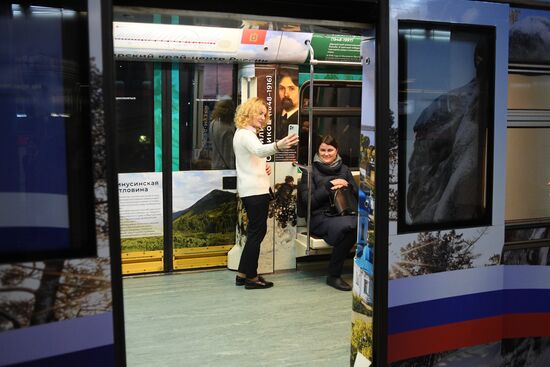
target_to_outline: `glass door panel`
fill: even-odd
[[[123,274],[163,271],[163,248],[164,244],[163,227],[163,200],[162,177],[158,156],[161,152],[160,102],[161,98],[160,81],[160,68],[152,62],[131,62],[117,61],[116,66],[116,113],[119,169],[119,202],[121,233],[122,263]]]
[[[172,115],[172,152],[178,147],[178,159],[173,159],[172,185],[173,189],[172,211],[174,270],[223,266],[227,266],[227,253],[235,243],[235,226],[237,222],[236,176],[232,145],[236,91],[235,66],[230,64],[179,64],[178,75],[172,74],[172,112],[178,104],[179,113],[176,120]]]

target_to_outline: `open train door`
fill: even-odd
[[[77,2],[62,0],[53,2],[41,1],[3,1],[0,5],[0,75],[0,110],[2,116],[0,146],[0,169],[2,176],[0,183],[0,366],[125,366],[123,305],[118,238],[118,214],[115,160],[111,153],[115,143],[113,139],[112,46],[112,1],[90,0]]]
[[[549,286],[538,284],[548,276],[548,267],[502,265],[500,260],[504,239],[504,202],[509,6],[471,1],[398,1],[389,1],[389,68],[376,76],[389,75],[389,121],[379,119],[387,112],[377,110],[376,137],[384,137],[387,147],[378,143],[376,156],[375,279],[374,307],[375,313],[374,360],[376,366],[433,366],[516,365],[543,366],[542,359],[525,357],[530,353],[536,355],[547,343],[543,337],[550,333],[541,326],[548,320],[548,307],[536,306],[534,300],[546,297]],[[358,352],[369,351],[364,343],[356,346]],[[369,338],[353,337],[361,343]],[[387,299],[381,289],[387,285]],[[387,206],[385,213],[378,210]]]

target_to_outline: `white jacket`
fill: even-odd
[[[266,163],[266,157],[275,154],[276,150],[275,143],[267,144],[262,144],[256,134],[254,129],[251,126],[250,129],[246,128],[240,128],[236,130],[233,140],[237,175],[237,190],[240,197],[244,197],[269,193],[270,181],[265,169]]]

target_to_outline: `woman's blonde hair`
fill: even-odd
[[[262,123],[262,128],[265,128],[270,119],[269,109],[267,103],[263,98],[258,97],[254,97],[249,99],[237,107],[237,108],[234,120],[236,128],[246,128],[249,124],[254,114],[259,112],[262,106],[266,108],[266,117],[263,124]]]

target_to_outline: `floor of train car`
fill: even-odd
[[[307,262],[298,264],[297,271],[280,272],[264,276],[276,284],[273,288],[266,290],[249,290],[233,285],[236,272],[225,269],[208,271],[182,272],[169,275],[125,277],[123,282],[127,363],[128,367],[200,367],[268,367],[303,366],[330,367],[349,366],[352,293],[335,290],[325,284],[326,262]],[[343,278],[351,284],[352,262],[347,261]]]

